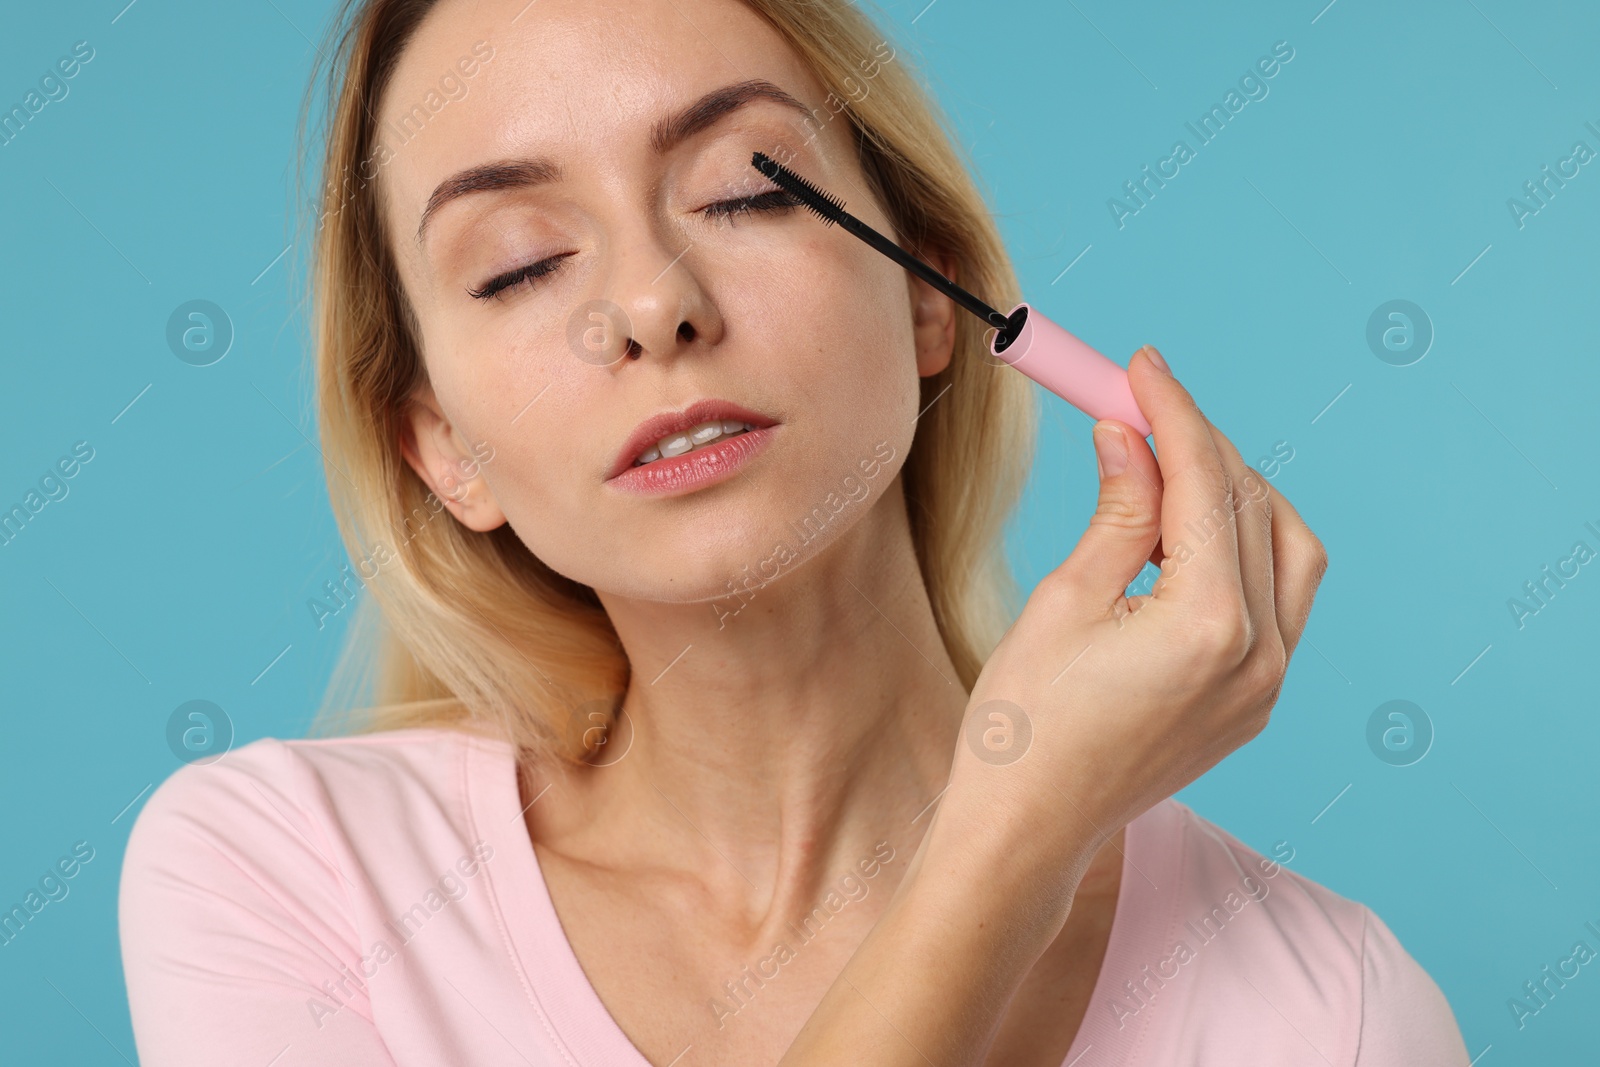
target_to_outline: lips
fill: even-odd
[[[629,436],[614,460],[606,476],[608,481],[633,468],[635,459],[662,438],[713,420],[730,420],[748,423],[757,430],[775,425],[777,421],[742,406],[718,399],[710,399],[695,402],[681,411],[665,412],[653,416],[640,423]]]

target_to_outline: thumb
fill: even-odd
[[[1082,595],[1101,603],[1118,599],[1154,551],[1160,535],[1161,493],[1159,468],[1146,441],[1125,424],[1114,420],[1099,420],[1092,429],[1100,477],[1100,489],[1096,509],[1077,545],[1057,570],[1057,576]]]

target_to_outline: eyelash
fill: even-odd
[[[715,218],[727,218],[731,223],[735,216],[751,211],[775,211],[801,206],[801,202],[785,189],[775,189],[750,197],[723,201],[711,204],[705,209],[707,216]]]
[[[497,299],[502,292],[517,285],[535,280],[553,272],[565,254],[521,267],[493,279],[479,289],[467,289],[468,294],[477,300]]]
[[[749,197],[716,202],[703,209],[708,218],[725,219],[732,225],[737,217],[752,211],[773,212],[801,206],[800,201],[786,190],[776,189]],[[571,253],[564,254],[521,267],[492,279],[481,288],[466,290],[471,297],[485,301],[498,298],[507,290],[524,283],[530,283],[555,271],[560,260]]]

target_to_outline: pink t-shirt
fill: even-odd
[[[649,1067],[601,1002],[564,935],[522,820],[512,749],[503,742],[449,729],[412,729],[347,738],[255,741],[213,763],[183,766],[153,793],[131,830],[118,901],[123,960],[138,1051],[143,1067],[236,1065]],[[1450,1007],[1438,988],[1372,911],[1268,860],[1170,798],[1129,824],[1121,888],[1107,953],[1087,1014],[1065,1063],[1074,1066],[1466,1067],[1468,1058]]]

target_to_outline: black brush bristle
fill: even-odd
[[[827,224],[832,224],[841,220],[845,213],[843,201],[825,192],[761,152],[754,152],[751,161],[763,174],[797,198]]]

